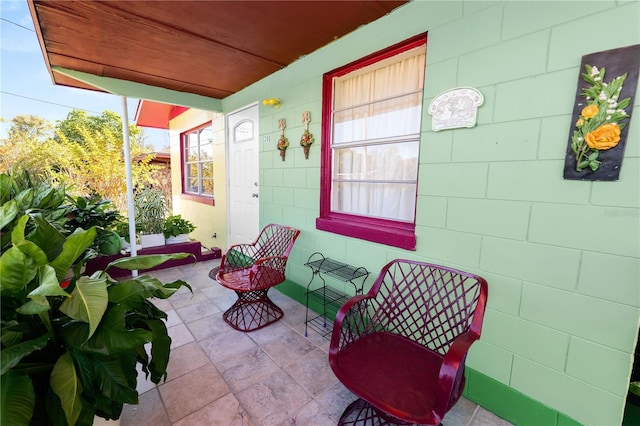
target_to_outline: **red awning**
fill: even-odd
[[[178,116],[187,110],[187,107],[179,106],[144,100],[139,100],[136,109],[134,120],[137,126],[142,127],[164,129],[168,129],[170,120]]]

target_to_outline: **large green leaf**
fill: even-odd
[[[172,254],[145,255],[130,257],[125,257],[115,260],[107,265],[106,270],[112,267],[116,267],[129,270],[139,270],[152,268],[170,260],[179,260],[191,256],[196,260],[195,256],[190,253],[176,253]]]
[[[109,302],[123,306],[126,310],[131,310],[137,307],[147,299],[150,295],[146,290],[144,286],[136,280],[129,280],[121,282],[112,285],[108,287]]]
[[[136,390],[137,377],[136,364],[136,353],[133,351],[111,357],[74,350],[70,353],[74,359],[78,374],[83,385],[84,392],[83,397],[91,401],[104,397],[119,403],[138,404],[138,394]]]
[[[187,288],[192,294],[193,292],[192,287],[186,282],[182,280],[177,280],[172,282],[163,284],[163,292],[167,293],[172,290],[177,290],[183,286]],[[171,292],[170,296],[174,292]],[[160,297],[156,295],[155,297]]]
[[[42,213],[38,213],[36,214],[32,214],[32,219],[36,226],[33,231],[26,236],[27,239],[37,245],[42,251],[46,253],[47,259],[54,259],[59,255],[62,250],[65,239],[65,236],[55,227],[44,217]]]
[[[21,216],[11,232],[12,242],[14,245],[25,239],[25,233],[26,225],[30,217],[29,215],[25,214]]]
[[[143,320],[153,333],[153,338],[151,352],[151,361],[148,367],[151,375],[151,379],[153,383],[158,384],[162,380],[166,380],[167,371],[167,366],[169,361],[171,338],[169,337],[165,323],[161,320],[156,319],[154,320]]]
[[[93,337],[83,344],[83,348],[92,352],[98,353],[102,353],[106,355],[111,355],[133,350],[137,347],[153,341],[153,333],[140,329],[129,330],[125,326],[125,309],[120,306],[112,306],[105,314],[101,325]]]
[[[65,352],[62,356],[59,357],[51,373],[50,383],[51,387],[55,393],[60,399],[67,421],[70,426],[74,426],[82,409],[82,404],[80,398],[82,391],[82,386],[78,378],[72,357],[69,352]]]
[[[14,198],[19,208],[23,212],[28,210],[33,207],[33,202],[35,193],[33,188],[28,188],[19,192]]]
[[[138,307],[134,311],[134,312],[127,316],[126,323],[128,328],[135,328],[139,326],[135,324],[137,320],[141,318],[148,319],[162,319],[167,320],[168,316],[165,312],[158,308],[151,302],[147,299]]]
[[[166,299],[177,291],[177,288],[165,288],[162,282],[158,279],[154,277],[147,275],[143,275],[135,278],[135,280],[144,286],[149,295],[162,299]]]
[[[22,290],[35,276],[37,272],[35,265],[32,259],[26,255],[16,247],[11,247],[0,256],[0,289],[3,291],[8,290],[13,292]]]
[[[12,245],[19,249],[28,256],[32,258],[36,266],[42,266],[48,263],[48,260],[45,252],[36,244],[28,240],[23,240]]]
[[[76,282],[76,285],[72,293],[70,298],[66,299],[60,306],[59,310],[72,318],[89,324],[89,338],[93,335],[105,312],[108,302],[108,296],[106,279],[93,279],[82,275]]]
[[[51,209],[52,207],[56,207],[59,203],[59,189],[57,188],[47,187],[41,186],[37,188],[37,192],[34,197],[34,202],[33,200],[34,207],[41,209]]]
[[[68,422],[60,399],[50,386],[46,391],[45,400],[45,410],[38,410],[38,404],[32,420],[32,425],[63,426],[67,426]],[[84,412],[85,405],[83,402],[82,406]],[[75,423],[78,425],[79,421]],[[42,413],[38,411],[43,411]],[[82,403],[82,396],[81,401]]]
[[[23,332],[14,330],[13,327],[19,324],[16,320],[11,320],[13,321],[2,322],[2,327],[0,330],[1,335],[0,338],[0,342],[2,346],[7,347],[12,346],[18,343],[22,340]]]
[[[177,280],[170,283],[163,284],[159,279],[148,275],[143,275],[132,279],[143,285],[148,293],[148,297],[150,296],[162,299],[166,299],[175,293],[181,286],[187,287],[192,292],[191,286],[183,280]]]
[[[64,243],[62,251],[51,263],[51,266],[56,270],[56,274],[59,280],[63,280],[68,270],[77,259],[84,253],[86,249],[90,247],[96,236],[96,230],[94,226],[88,230],[77,229],[74,233],[67,237]]]
[[[21,359],[35,351],[44,348],[47,344],[50,338],[50,334],[48,333],[37,338],[8,347],[3,348],[0,354],[0,374],[3,375],[20,362]]]
[[[95,356],[93,365],[96,377],[98,381],[101,392],[112,400],[132,404],[138,404],[138,394],[135,388],[135,383],[133,388],[129,386],[127,374],[137,375],[135,368],[135,358],[133,358],[133,371],[129,370],[125,371],[120,359],[101,359]]]
[[[38,268],[38,278],[39,286],[29,293],[28,297],[32,298],[36,296],[60,296],[71,297],[65,290],[61,288],[54,269],[48,264]]]
[[[37,266],[45,265],[48,262],[47,255],[36,243],[25,239],[25,229],[29,220],[29,215],[22,215],[11,232],[11,244],[26,255],[32,258]]]
[[[76,322],[69,324],[63,328],[62,333],[64,339],[67,344],[80,350],[92,353],[107,355],[114,355],[129,351],[135,351],[136,348],[150,342],[153,338],[153,334],[147,330],[137,329],[130,330],[125,327],[125,311],[123,307],[117,306],[110,306],[105,313],[100,325],[93,336],[88,340],[89,327],[86,323]]]
[[[31,380],[28,376],[11,371],[6,374],[2,375],[0,383],[0,424],[9,426],[27,426],[30,422],[35,404],[35,394]]]
[[[50,310],[51,306],[48,300],[45,296],[33,296],[29,301],[24,304],[15,310],[17,312],[24,315],[36,315],[41,314]]]
[[[30,217],[29,215],[23,215],[18,221],[11,233],[11,239],[13,246],[19,249],[28,256],[31,257],[38,266],[46,264],[48,261],[46,253],[35,243],[26,239],[25,234],[26,225]]]
[[[19,210],[17,204],[15,200],[11,200],[5,203],[0,206],[0,230],[12,222],[18,214]]]

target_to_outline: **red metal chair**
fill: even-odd
[[[488,290],[487,282],[481,277],[445,267],[409,260],[395,260],[384,266],[368,294],[351,297],[339,310],[335,319],[329,353],[329,362],[337,378],[359,398],[346,408],[339,422],[340,425],[368,424],[375,425],[400,424],[418,424],[437,425],[460,398],[465,384],[464,369],[466,355],[471,344],[480,337]]]
[[[231,246],[223,256],[215,278],[221,285],[235,291],[238,297],[237,301],[223,314],[223,319],[233,328],[244,332],[256,330],[280,319],[283,315],[283,311],[271,301],[267,294],[270,288],[285,281],[285,270],[288,256],[300,231],[294,228],[275,224],[270,224],[263,229],[254,243],[250,244],[239,244]]]

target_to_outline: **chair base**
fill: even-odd
[[[241,291],[235,291],[238,297],[237,301],[223,314],[223,320],[233,328],[240,331],[247,332],[257,330],[281,319],[284,313],[267,295],[269,289],[243,292]]]
[[[361,399],[357,399],[348,406],[347,406],[338,422],[338,426],[376,426],[417,425],[414,423],[404,421],[381,411],[372,406],[367,402]]]

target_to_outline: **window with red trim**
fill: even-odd
[[[212,200],[214,193],[213,168],[213,129],[210,122],[197,128],[181,134],[182,180],[182,193],[188,198],[196,200],[200,198]]]
[[[320,217],[315,221],[318,229],[411,250],[416,250],[415,224],[420,136],[426,56],[426,34],[422,34],[327,73],[323,78],[323,113]]]

